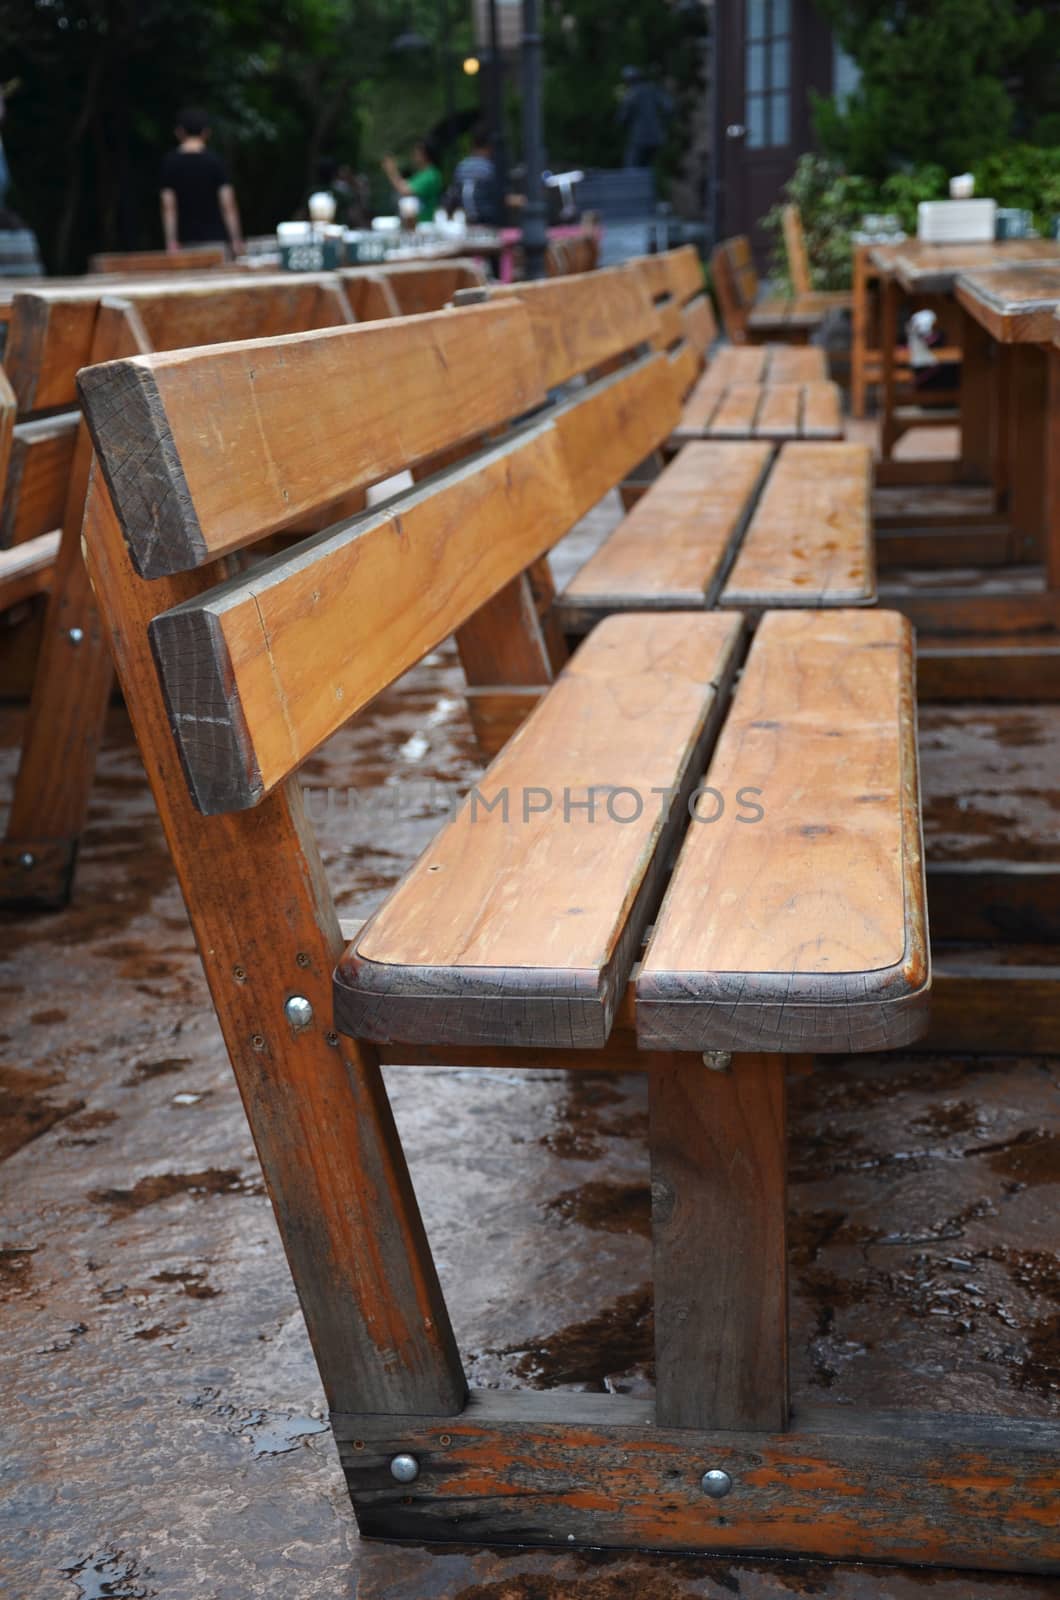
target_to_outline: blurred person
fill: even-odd
[[[217,242],[230,244],[234,256],[242,255],[244,246],[238,205],[225,163],[206,147],[211,133],[208,115],[202,109],[188,108],[179,113],[176,129],[178,148],[167,155],[162,163],[160,179],[162,221],[167,251],[174,252],[182,247]]]
[[[668,94],[646,78],[639,68],[630,66],[623,69],[622,78],[626,87],[619,106],[618,119],[625,132],[624,166],[629,167],[651,167],[666,137],[667,126],[673,113],[673,101]]]
[[[437,156],[432,144],[426,138],[416,141],[413,152],[414,173],[408,180],[403,177],[393,156],[387,155],[381,163],[383,171],[394,190],[402,197],[414,197],[419,203],[418,221],[431,221],[441,200],[444,186],[442,174],[437,163]]]
[[[479,124],[471,131],[471,152],[457,163],[450,190],[453,200],[453,210],[459,205],[470,222],[486,226],[500,226],[503,219],[497,172],[492,153],[490,137],[485,125]]]

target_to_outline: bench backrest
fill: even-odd
[[[442,309],[460,290],[477,287],[486,281],[482,266],[470,259],[456,258],[437,262],[417,262],[385,264],[377,268],[343,270],[340,274],[357,321],[376,320],[379,316],[424,314]],[[386,287],[380,295],[379,287],[381,283]]]
[[[758,279],[748,237],[738,236],[721,242],[713,251],[711,257],[711,273],[725,330],[732,343],[745,343],[747,339],[747,323],[758,293]]]
[[[170,273],[208,270],[225,266],[227,262],[227,253],[224,244],[185,247],[175,251],[112,252],[93,255],[90,259],[89,270],[92,274]]]
[[[655,346],[670,353],[672,373],[679,395],[683,398],[694,384],[706,361],[709,350],[717,338],[717,325],[710,299],[706,293],[701,262],[697,250],[690,244],[664,253],[636,258],[628,264],[640,272],[656,310],[660,326]]]
[[[812,276],[800,210],[795,204],[788,204],[782,208],[782,227],[789,274],[793,292],[797,295],[808,294],[813,290]]]
[[[318,744],[552,546],[573,522],[560,435],[549,412],[515,429],[510,425],[546,402],[527,314],[517,302],[412,319],[123,361],[81,374],[86,413],[131,564],[129,578],[150,608],[150,580],[157,579],[164,602],[150,632],[191,792],[206,814],[252,806],[278,786]],[[395,499],[198,596],[203,583],[184,577],[245,549],[383,478],[498,430],[494,442]]]

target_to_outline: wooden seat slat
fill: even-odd
[[[443,640],[505,584],[551,547],[573,522],[558,436],[548,422],[512,435],[467,466],[457,464],[394,501],[259,567],[153,620],[151,636],[189,786],[199,809],[208,815],[255,805],[367,701]],[[429,587],[433,602],[429,610],[415,601]],[[308,681],[305,660],[314,664]]]
[[[694,389],[684,407],[672,441],[675,445],[702,438],[783,438],[842,439],[843,429],[839,389],[832,381],[800,383],[748,382],[718,383],[712,366]],[[760,356],[763,346],[743,346],[732,354]]]
[[[93,439],[138,571],[149,577],[193,569],[321,511],[341,496],[414,466],[544,402],[524,309],[514,303],[389,322],[133,359],[83,373],[79,386],[91,417]],[[433,385],[421,381],[424,371],[445,375],[447,404],[440,407]],[[86,402],[102,387],[108,403],[90,408]],[[235,418],[222,434],[207,418]],[[284,445],[297,432],[301,448],[293,455]]]
[[[726,388],[712,414],[709,425],[710,436],[717,438],[749,438],[755,436],[758,415],[764,392],[762,385],[755,383],[733,383]]]
[[[661,887],[668,846],[683,823],[688,788],[696,783],[722,707],[722,688],[734,668],[741,623],[715,614],[611,617],[584,642],[541,704],[492,766],[454,820],[447,825],[347,951],[335,975],[334,1006],[337,1027],[361,1038],[590,1047],[604,1043]],[[613,801],[618,816],[632,816],[637,796],[644,804],[634,821],[614,822],[604,808],[610,785],[624,792]],[[482,805],[508,795],[508,818]],[[594,789],[596,810],[577,809]]]
[[[831,382],[812,382],[806,384],[803,397],[802,436],[806,439],[822,438],[835,439],[842,437],[843,425],[840,394],[837,385]]]
[[[728,802],[718,822],[691,824],[637,980],[637,1028],[642,1049],[869,1050],[905,1043],[919,1028],[930,979],[918,810],[912,637],[908,622],[892,612],[771,613],[758,629],[737,696],[707,773],[707,783]],[[758,822],[740,821],[739,790],[763,811]]]
[[[695,442],[682,449],[618,527],[570,581],[564,591],[561,612],[566,628],[580,632],[609,612],[644,608],[695,609],[714,603],[729,560],[747,523],[774,451],[765,443]]]
[[[755,437],[774,439],[793,439],[799,437],[801,431],[803,387],[797,383],[775,382],[763,387],[755,423]]]
[[[791,383],[805,384],[828,380],[828,368],[826,352],[820,347],[811,345],[769,345],[758,348],[764,349],[767,359],[764,381],[771,383]]]
[[[872,460],[868,446],[848,442],[813,444],[799,441],[784,446],[760,498],[721,596],[723,607],[841,606],[869,604],[875,599],[875,573],[871,519]]]

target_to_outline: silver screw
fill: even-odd
[[[68,638],[71,644],[77,646],[83,641],[84,635],[83,630],[79,627],[73,627],[68,630]]]
[[[730,1070],[732,1061],[731,1053],[719,1051],[706,1051],[702,1057],[703,1063],[709,1070],[721,1072]]]
[[[312,1022],[314,1014],[312,1005],[306,997],[301,995],[293,995],[285,1002],[284,1009],[285,1015],[290,1025],[296,1029],[302,1029],[306,1027]]]
[[[701,1480],[701,1486],[705,1494],[712,1499],[721,1499],[728,1495],[732,1488],[732,1479],[728,1473],[720,1469],[711,1469],[704,1474]]]
[[[26,851],[19,856],[19,863],[21,867],[27,870],[32,868],[36,863],[36,857],[32,852]]]
[[[390,1471],[393,1478],[400,1483],[413,1483],[419,1476],[419,1465],[415,1457],[409,1454],[398,1454],[390,1461]]]

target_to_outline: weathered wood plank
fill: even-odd
[[[770,612],[759,628],[736,696],[643,962],[637,986],[637,1032],[644,1048],[685,1050],[854,1051],[887,1047],[919,1033],[930,979],[918,800],[911,632],[895,613],[863,612]]]
[[[363,1535],[444,1543],[454,1541],[770,1554],[906,1562],[1048,1573],[1060,1570],[1054,1425],[949,1415],[887,1416],[840,1410],[807,1412],[786,1434],[707,1432],[655,1427],[650,1403],[624,1396],[476,1391],[462,1416],[442,1426],[428,1419],[333,1416],[332,1423]],[[729,1473],[734,1487],[724,1499],[710,1500],[701,1489],[702,1474],[713,1468]],[[397,1484],[388,1465],[399,1451],[416,1457],[420,1473],[414,1485]]]
[[[526,314],[518,302],[289,336],[263,344],[252,342],[132,359],[105,372],[88,368],[79,380],[98,455],[119,510],[137,569],[146,577],[187,570],[280,531],[359,487],[366,487],[529,410],[544,400]]]
[[[650,485],[629,514],[571,580],[562,596],[561,617],[570,631],[583,631],[611,611],[648,608],[696,610],[713,604],[768,473],[774,455],[770,445],[755,442],[729,443],[700,441],[688,444]]]
[[[0,612],[47,590],[51,584],[59,543],[60,534],[56,531],[25,542],[9,550],[0,550]]]
[[[61,526],[75,450],[79,418],[75,411],[15,425],[11,440],[10,461],[0,500],[0,547],[10,547]]]
[[[151,635],[191,792],[204,814],[254,805],[375,694],[449,635],[559,538],[576,520],[567,499],[558,442],[549,422],[510,435],[487,452],[421,483],[402,496],[222,585],[203,598],[154,619]]]
[[[158,606],[173,607],[210,581],[207,573],[144,584],[135,574],[105,487],[97,475],[86,513],[85,544],[92,585],[108,628],[120,680],[189,911],[206,976],[256,1144],[329,1402],[335,1409],[449,1415],[462,1409],[467,1387],[376,1059],[370,1050],[335,1035],[330,1016],[331,974],[342,945],[333,903],[294,782],[251,814],[205,819],[196,813],[187,792],[148,642],[147,627]],[[312,1018],[299,1027],[285,1015],[285,1002],[296,994],[310,1001]]]
[[[721,596],[721,605],[734,607],[845,606],[871,604],[876,594],[871,515],[872,460],[868,447],[851,443],[797,443],[785,444],[763,490]]]
[[[680,413],[680,402],[669,372],[669,357],[658,352],[646,356],[564,399],[551,414],[561,442],[564,463],[573,499],[574,521],[580,518],[671,435]]]
[[[647,614],[607,620],[583,643],[545,699],[350,948],[335,974],[335,1024],[358,1038],[592,1047],[605,1042],[643,934],[661,894],[669,850],[686,820],[685,804],[716,734],[743,624],[715,613],[697,616]]]
[[[783,1056],[736,1055],[723,1070],[712,1070],[695,1054],[660,1058],[649,1070],[656,1398],[656,1421],[660,1427],[780,1432],[788,1422],[785,1064]]]

